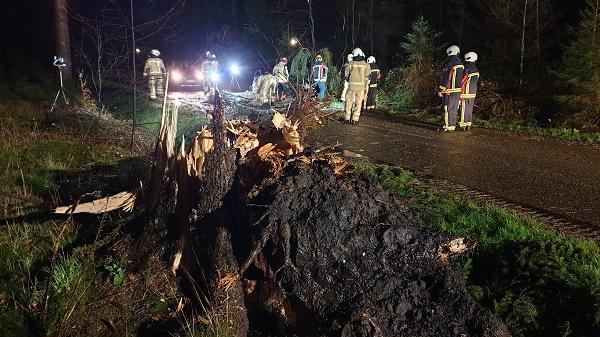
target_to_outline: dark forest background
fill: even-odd
[[[596,130],[598,124],[599,40],[599,1],[523,0],[310,0],[238,0],[220,1],[198,0],[134,0],[135,29],[137,45],[144,51],[154,48],[162,49],[165,60],[196,60],[208,49],[216,51],[222,61],[242,62],[249,77],[258,69],[269,70],[281,54],[292,58],[302,49],[289,46],[289,39],[295,36],[309,53],[326,48],[332,55],[326,59],[339,69],[348,53],[357,46],[377,58],[379,65],[388,76],[382,98],[399,109],[426,108],[434,103],[435,73],[443,60],[445,47],[458,44],[464,52],[477,51],[484,84],[481,102],[494,103],[483,108],[485,116],[495,118],[522,119]],[[71,1],[69,2],[74,69],[77,74],[81,70],[126,81],[130,70],[131,35],[128,30],[130,23],[130,1]],[[54,53],[52,0],[27,0],[11,4],[5,13],[4,30],[9,42],[0,53],[0,76],[12,82],[23,80],[40,80],[52,75],[51,58]],[[97,48],[98,36],[104,43],[101,51]],[[96,67],[98,58],[102,58],[103,70]],[[406,84],[420,82],[419,88]],[[336,82],[329,87],[336,89]],[[145,56],[142,52],[140,64]]]

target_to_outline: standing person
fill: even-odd
[[[461,119],[459,126],[464,130],[469,130],[472,125],[473,112],[480,72],[475,63],[479,56],[474,52],[470,52],[465,55],[465,67],[461,85],[462,90],[461,97]]]
[[[287,66],[288,58],[284,56],[285,57],[281,57],[279,61],[273,70],[273,74],[277,80],[277,95],[279,100],[284,100],[288,96],[289,90],[289,72]]]
[[[381,78],[380,70],[376,63],[376,60],[374,56],[370,56],[367,60],[367,63],[370,65],[371,71],[369,78],[369,86],[366,103],[366,111],[373,111],[376,107],[376,100],[377,90],[378,84]]]
[[[144,77],[148,77],[148,81],[149,91],[151,99],[155,99],[158,97],[163,97],[165,93],[164,90],[164,82],[166,71],[163,60],[159,58],[160,54],[160,50],[154,49],[150,52],[151,56],[147,60],[145,64],[143,75]]]
[[[212,89],[216,89],[216,84],[219,80],[219,76],[218,72],[219,64],[215,54],[207,50],[205,58],[201,65],[201,72],[203,76],[204,90],[207,94]]]
[[[460,54],[460,50],[458,46],[453,45],[446,50],[447,58],[443,66],[441,76],[438,94],[442,99],[444,118],[444,131],[454,131],[456,128],[461,92],[461,83],[463,75],[464,66],[458,55]]]
[[[365,60],[365,56],[363,52],[360,48],[355,48],[353,51],[353,60],[345,70],[345,77],[348,78],[349,86],[346,96],[344,120],[349,123],[354,124],[358,124],[361,110],[365,96],[365,89],[368,85],[368,81],[371,71],[370,67]]]
[[[313,67],[312,75],[318,90],[317,97],[320,101],[324,99],[326,94],[327,86],[328,67],[323,61],[322,55],[317,54],[315,60],[315,64]]]
[[[346,76],[344,79],[344,85],[342,93],[340,99],[341,101],[345,101],[346,99],[346,94],[349,86],[348,79]],[[347,62],[348,63],[344,64],[343,69],[344,75],[346,72],[346,68],[348,68],[350,64],[353,60],[353,54],[348,54],[347,58]]]

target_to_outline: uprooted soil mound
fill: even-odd
[[[249,304],[258,302],[263,309],[274,314],[285,329],[298,335],[315,336],[509,336],[507,328],[486,309],[476,303],[467,292],[462,276],[447,263],[436,260],[442,243],[448,243],[450,238],[424,228],[419,220],[411,214],[406,206],[382,190],[373,179],[366,175],[349,172],[341,176],[335,174],[332,165],[322,160],[297,160],[284,169],[282,176],[263,187],[257,195],[248,202],[251,218],[263,220],[253,230],[257,238],[268,231],[270,239],[247,273],[247,278],[253,278]]]

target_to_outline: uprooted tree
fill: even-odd
[[[228,335],[247,336],[250,329],[278,335],[292,333],[302,336],[326,335],[331,336],[440,336],[509,336],[506,327],[468,295],[462,276],[451,268],[447,260],[474,245],[467,240],[447,237],[423,228],[421,222],[408,211],[408,207],[386,193],[368,176],[354,173],[351,165],[327,148],[312,151],[301,144],[308,125],[323,116],[306,104],[298,101],[288,115],[276,112],[268,122],[232,121],[225,119],[225,107],[217,91],[211,125],[199,132],[187,147],[183,141],[178,151],[175,142],[177,109],[164,109],[160,135],[157,141],[151,180],[144,194],[143,213],[138,244],[133,247],[138,254],[152,254],[159,243],[166,242],[166,258],[173,272],[191,287],[189,296],[200,314],[198,319],[212,329],[227,327]]]

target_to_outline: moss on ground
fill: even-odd
[[[434,192],[422,183],[410,171],[358,161],[356,169],[374,175],[385,189],[397,196],[409,200],[411,209],[422,217],[427,227],[457,236],[468,237],[478,242],[476,248],[455,261],[456,266],[462,269],[472,295],[502,318],[509,327],[513,336],[592,336],[600,330],[600,248],[593,242],[560,234],[538,223],[497,207],[475,203],[449,195]]]

